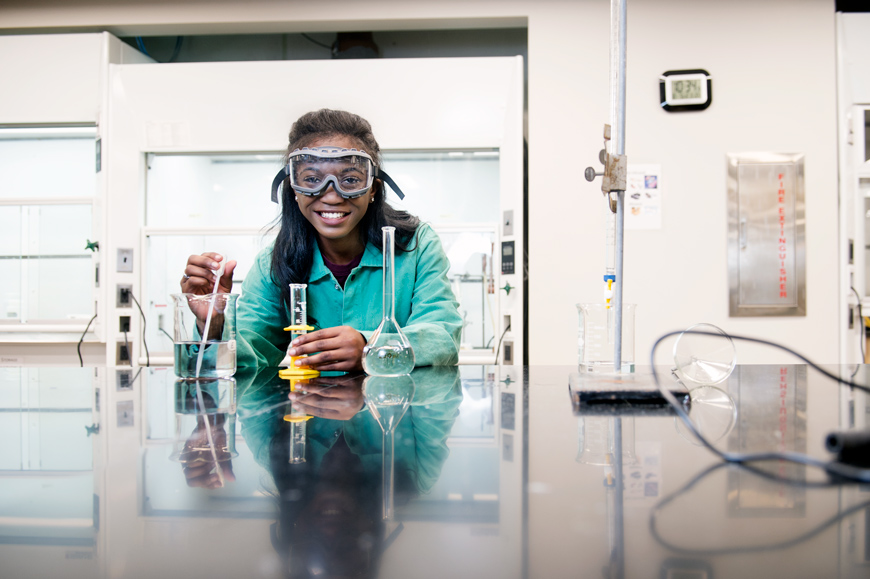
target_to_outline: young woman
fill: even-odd
[[[413,346],[417,366],[456,364],[462,322],[447,277],[449,264],[439,239],[431,228],[406,212],[393,209],[385,200],[385,175],[381,170],[380,148],[367,121],[348,112],[323,109],[300,116],[291,129],[283,173],[281,225],[274,245],[259,254],[245,281],[237,312],[237,362],[239,366],[278,366],[286,352],[290,335],[282,329],[290,323],[289,283],[307,283],[308,322],[317,329],[295,340],[290,355],[308,355],[303,365],[319,370],[361,371],[362,349],[382,318],[382,226],[396,227],[395,277],[396,319]],[[213,252],[189,257],[181,284],[183,293],[210,293],[223,257]],[[218,291],[231,292],[235,261],[226,263]],[[276,186],[272,198],[277,201]],[[275,185],[282,181],[280,172]]]

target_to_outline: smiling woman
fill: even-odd
[[[273,184],[273,200],[278,201],[278,186],[284,184],[279,196],[282,205],[280,227],[274,245],[259,254],[248,275],[238,309],[238,366],[277,366],[287,352],[288,336],[282,328],[290,323],[289,283],[308,283],[308,322],[317,329],[294,340],[291,356],[309,355],[300,362],[316,370],[361,370],[362,348],[381,320],[382,313],[370,305],[380,303],[383,291],[382,226],[396,227],[396,254],[395,263],[396,318],[414,347],[418,366],[457,363],[461,319],[446,275],[450,266],[436,233],[408,212],[396,210],[385,201],[385,180],[396,188],[381,168],[380,148],[366,119],[347,112],[324,109],[301,116],[291,128],[284,168]],[[215,271],[224,257],[214,253],[190,256],[180,285],[185,293],[207,293],[215,287]],[[230,292],[235,261],[227,262],[217,291]]]

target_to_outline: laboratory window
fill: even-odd
[[[145,250],[145,272],[146,340],[153,355],[168,355],[172,351],[170,294],[179,292],[179,281],[188,256],[214,250],[239,263],[234,275],[234,292],[244,292],[244,279],[258,252],[273,242],[280,208],[270,201],[270,183],[282,165],[280,152],[250,153],[147,154]],[[409,211],[431,225],[440,236],[451,265],[448,274],[465,322],[461,341],[466,349],[493,349],[498,302],[493,275],[493,257],[496,248],[500,193],[499,184],[499,152],[495,150],[465,150],[457,151],[382,151],[385,169],[407,195],[403,202],[391,191],[386,195],[390,205]]]
[[[94,250],[88,250],[88,243],[95,237],[92,230],[94,197],[96,188],[96,129],[92,127],[0,128],[0,331],[26,326],[36,329],[47,324],[83,324],[94,315],[94,291],[96,279]]]
[[[239,264],[234,272],[234,294],[242,291],[245,277],[259,251],[271,244],[277,231],[272,227],[279,215],[279,208],[270,200],[270,184],[281,166],[281,154],[277,152],[255,153],[147,154],[147,169],[144,238],[145,261],[143,306],[146,314],[146,341],[152,356],[172,355],[172,307],[169,296],[180,291],[180,279],[189,255],[210,251],[217,252]]]

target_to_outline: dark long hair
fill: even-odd
[[[280,288],[285,306],[290,307],[289,283],[307,283],[313,262],[314,248],[317,239],[316,230],[302,214],[294,200],[295,194],[287,179],[282,188],[282,211],[279,230],[274,246],[271,263],[271,278]],[[382,160],[379,146],[367,121],[357,115],[343,111],[323,109],[302,115],[293,125],[289,134],[289,144],[283,161],[286,165],[289,153],[309,145],[317,139],[339,136],[348,136],[359,143],[359,148],[368,153],[376,163],[376,170],[381,166]],[[371,243],[380,250],[382,246],[382,226],[392,226],[396,228],[396,250],[407,251],[419,224],[419,219],[405,211],[397,210],[384,201],[385,187],[382,181],[376,179],[373,186],[375,193],[374,197],[358,227],[362,243]]]

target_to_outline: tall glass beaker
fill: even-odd
[[[382,228],[383,234],[383,317],[382,322],[370,338],[363,351],[362,365],[367,374],[375,376],[397,376],[410,374],[414,367],[415,356],[411,345],[395,320],[394,267],[395,227],[388,226]]]
[[[622,367],[618,369],[614,368],[615,326],[615,308],[608,308],[602,303],[576,304],[579,314],[579,329],[578,340],[579,368],[581,372],[599,372],[603,373],[624,372],[634,372],[635,362],[634,342],[635,314],[635,304],[622,303]]]

